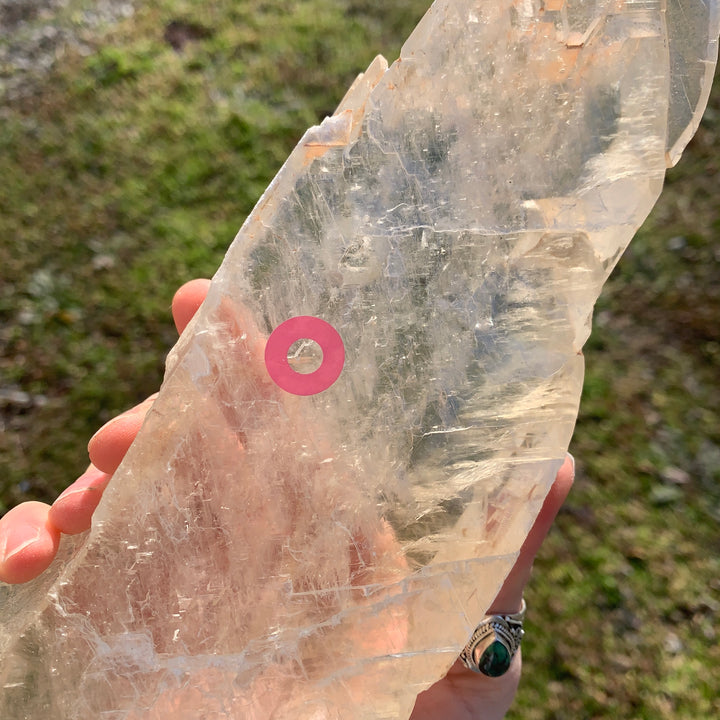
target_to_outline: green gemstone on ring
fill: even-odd
[[[512,657],[507,647],[500,640],[495,640],[486,648],[479,660],[478,667],[483,674],[492,677],[499,677],[506,673],[509,668],[512,661]]]

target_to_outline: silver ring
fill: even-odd
[[[520,611],[512,614],[500,614],[489,616],[478,625],[471,638],[460,655],[460,659],[467,668],[473,671],[491,677],[499,677],[505,674],[509,668],[516,653],[519,648],[524,634],[523,621],[526,610],[526,604],[523,598]]]

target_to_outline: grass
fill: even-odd
[[[70,53],[23,98],[0,104],[0,423],[0,511],[26,499],[50,500],[84,468],[86,439],[107,419],[157,389],[164,354],[174,341],[168,306],[175,288],[188,278],[212,274],[237,228],[304,129],[332,110],[353,77],[380,51],[391,59],[425,7],[425,0],[316,0],[196,3],[161,0],[143,4],[132,17],[90,40],[91,54]],[[720,716],[720,647],[717,636],[720,608],[720,331],[720,255],[715,240],[720,230],[719,172],[720,93],[715,93],[702,127],[678,167],[670,173],[664,196],[606,286],[586,353],[588,369],[581,415],[572,448],[578,460],[577,486],[542,552],[528,596],[529,614],[523,685],[511,717],[526,720],[597,718],[708,719]]]

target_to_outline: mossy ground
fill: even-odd
[[[168,307],[174,290],[188,278],[212,274],[236,230],[305,128],[332,110],[351,80],[379,51],[391,58],[426,6],[425,0],[295,0],[187,2],[163,0],[144,3],[133,17],[89,41],[90,55],[69,52],[49,75],[34,81],[26,97],[0,103],[0,510],[26,499],[50,500],[84,468],[86,439],[107,419],[157,389],[164,355],[174,340]],[[720,253],[715,240],[720,232],[720,93],[715,93],[700,131],[671,175],[660,203],[620,263],[598,306],[595,331],[587,347],[587,377],[581,415],[572,449],[578,460],[578,482],[543,551],[529,592],[524,682],[512,717],[524,720],[598,718],[699,719],[720,717],[720,621]]]

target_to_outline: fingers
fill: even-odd
[[[157,395],[156,393],[142,403],[109,421],[93,435],[88,445],[88,451],[92,465],[103,472],[112,475],[120,464],[140,429],[146,415]]]
[[[144,419],[156,396],[155,394],[139,405],[114,418],[96,432],[88,444],[88,451],[92,465],[100,471],[109,475],[113,474],[120,464],[139,431]],[[182,333],[206,297],[211,281],[204,279],[196,279],[185,284],[176,293],[172,302],[172,313],[178,332]]]
[[[71,535],[80,533],[90,529],[92,516],[110,479],[110,475],[100,470],[91,464],[85,472],[56,499],[49,511],[49,521],[63,533]]]
[[[154,395],[141,404],[112,419],[93,436],[87,446],[91,462],[99,470],[109,475],[113,474],[120,464],[135,438],[156,395]],[[196,279],[185,284],[175,294],[172,304],[172,313],[178,332],[182,333],[206,297],[210,284],[210,280]]]
[[[558,472],[556,479],[547,496],[536,520],[521,549],[519,557],[489,610],[489,614],[500,613],[510,613],[517,612],[521,607],[523,591],[530,577],[533,562],[540,547],[550,529],[559,510],[566,498],[572,486],[574,478],[574,460],[569,453],[564,463]]]
[[[185,284],[176,292],[172,302],[172,311],[173,317],[178,333],[182,333],[201,305],[207,295],[210,284],[210,280],[206,279],[195,279]]]
[[[155,396],[151,396],[148,400],[115,418],[100,429],[91,439],[88,447],[91,463],[87,470],[59,496],[52,506],[37,502],[26,502],[13,509],[0,518],[0,581],[10,583],[23,583],[35,578],[49,566],[57,553],[61,533],[74,535],[90,529],[92,516],[112,475],[120,464],[138,432]],[[206,297],[210,280],[198,279],[187,283],[178,290],[173,300],[172,309],[175,325],[181,334]]]
[[[21,504],[9,511],[0,521],[0,581],[14,584],[27,582],[42,573],[51,563],[57,552],[61,533],[48,519],[50,507],[44,503],[32,501]]]

